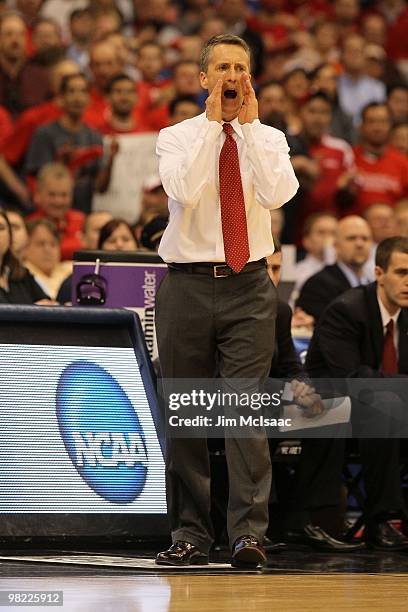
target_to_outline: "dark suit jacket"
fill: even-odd
[[[351,287],[349,282],[337,264],[327,266],[317,273],[309,278],[302,287],[298,300],[295,305],[300,307],[307,313],[313,316],[317,322],[322,314],[327,305]]]
[[[357,377],[362,378],[381,377],[385,376],[380,371],[383,350],[384,336],[381,317],[376,292],[376,282],[365,286],[357,287],[349,290],[334,300],[325,311],[316,327],[309,349],[306,362],[306,366],[310,376],[324,376],[336,378]],[[399,334],[399,374],[408,375],[408,309],[402,309],[398,320]]]
[[[272,362],[270,376],[272,378],[304,379],[306,376],[304,369],[296,352],[291,333],[291,328],[292,312],[290,306],[285,302],[279,299],[278,304],[275,331],[275,347]]]

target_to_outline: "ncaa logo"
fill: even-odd
[[[58,384],[56,398],[56,410],[60,433],[71,461],[83,479],[98,495],[111,502],[118,504],[127,504],[135,500],[143,491],[146,481],[148,466],[148,457],[144,434],[138,417],[128,397],[116,380],[105,369],[94,363],[79,359],[67,366],[62,373]]]

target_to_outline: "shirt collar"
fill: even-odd
[[[346,277],[352,288],[362,285],[367,285],[370,281],[365,275],[357,276],[355,272],[347,265],[343,262],[337,261],[338,266]]]
[[[236,118],[229,122],[232,126],[236,134],[241,138],[243,138],[242,127],[239,121],[237,116]],[[222,121],[222,125],[223,124],[227,122]]]
[[[401,311],[400,307],[397,312],[392,316],[391,316],[386,308],[382,302],[379,295],[378,288],[377,290],[377,299],[379,306],[382,322],[383,328],[385,328],[388,324],[391,319],[394,321],[394,326],[398,325],[397,324],[398,318]]]

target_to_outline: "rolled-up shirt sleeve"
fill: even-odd
[[[267,209],[275,209],[280,207],[292,198],[297,191],[299,184],[292,166],[289,155],[289,148],[284,134],[278,130],[272,130],[266,134],[259,130],[261,123],[257,120],[251,123],[242,124],[242,131],[247,147],[247,153],[251,167],[256,201]]]
[[[194,139],[194,134],[190,134],[191,142],[189,138],[189,134],[177,132],[171,128],[165,128],[160,132],[157,143],[156,150],[159,160],[159,173],[164,189],[168,196],[187,208],[195,208],[200,200],[203,189],[210,179],[210,171],[215,153],[217,139],[223,130],[222,125],[218,122],[205,120],[204,124],[197,137]]]

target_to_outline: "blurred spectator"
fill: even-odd
[[[99,175],[92,206],[93,210],[107,210],[131,223],[136,222],[140,216],[142,183],[146,175],[156,170],[157,164],[155,149],[157,136],[154,132],[147,136],[146,132],[152,132],[151,128],[146,122],[144,110],[140,106],[136,105],[137,97],[135,86],[132,80],[124,74],[113,78],[109,87],[110,110],[105,112],[98,127],[99,131],[104,134],[105,154],[104,166]],[[129,186],[129,175],[133,177]],[[142,133],[146,134],[143,138]]]
[[[334,0],[334,19],[339,37],[343,40],[347,35],[356,31],[359,17],[360,15],[360,5],[359,0]]]
[[[43,102],[50,94],[47,70],[42,67],[27,61],[26,46],[26,27],[21,17],[13,13],[6,13],[0,17],[0,103],[15,117],[25,109]]]
[[[201,109],[195,97],[191,96],[180,96],[175,98],[170,102],[169,107],[169,125],[174,125],[183,121],[194,117],[201,113]]]
[[[285,91],[287,108],[286,113],[286,118],[289,133],[294,134],[298,134],[301,128],[301,123],[298,115],[299,107],[306,100],[309,95],[310,83],[307,75],[304,69],[300,68],[296,68],[285,74],[283,81],[283,86]]]
[[[123,67],[116,46],[111,42],[105,40],[93,44],[89,51],[90,55],[90,62],[89,64],[92,76],[90,94],[90,102],[83,120],[92,124],[104,113],[108,106],[107,95],[107,88],[112,78],[123,71]]]
[[[209,0],[186,0],[184,10],[178,22],[179,26],[184,36],[185,35],[193,34],[204,23],[212,18],[217,19],[217,16],[213,16],[213,12],[214,10]]]
[[[106,41],[115,47],[120,64],[123,68],[122,72],[129,76],[132,80],[136,81],[139,75],[137,69],[134,64],[134,56],[130,39],[121,33],[119,32],[109,34],[105,38]]]
[[[405,199],[398,202],[395,208],[395,220],[398,230],[399,235],[404,237],[408,237],[408,199]]]
[[[109,106],[99,118],[92,123],[92,127],[105,135],[129,134],[152,131],[150,125],[146,122],[144,110],[138,103],[138,97],[136,91],[135,84],[130,77],[125,74],[118,74],[112,78],[107,87],[107,98],[109,102]]]
[[[160,177],[157,175],[152,175],[147,177],[144,183],[143,192],[143,200],[142,204],[143,212],[148,215],[158,215],[167,218],[169,213],[168,208],[168,197],[164,190]]]
[[[83,248],[94,250],[98,248],[99,237],[101,228],[114,218],[111,213],[104,211],[98,211],[96,212],[92,212],[86,216],[83,231]]]
[[[203,44],[213,37],[226,33],[226,24],[222,17],[218,15],[214,15],[209,17],[201,22],[198,29],[198,34]]]
[[[339,35],[335,22],[324,20],[322,21],[317,21],[312,31],[314,35],[315,46],[320,57],[320,61],[334,67],[334,64],[338,62],[339,57],[338,42]]]
[[[64,39],[68,41],[70,33],[69,28],[70,16],[73,11],[87,7],[89,3],[88,0],[45,0],[41,8],[41,15],[52,19],[58,22],[63,33]]]
[[[157,252],[160,244],[160,241],[168,224],[168,217],[156,216],[144,226],[142,231],[140,240],[141,246],[149,250]]]
[[[4,143],[13,130],[13,121],[10,114],[4,107],[0,106],[0,150],[4,145]]]
[[[90,211],[94,188],[97,184],[102,165],[102,139],[99,133],[86,126],[82,120],[84,112],[89,100],[88,84],[84,75],[71,75],[63,78],[61,86],[61,104],[64,112],[59,119],[37,129],[33,136],[26,160],[26,171],[28,175],[35,176],[43,165],[52,161],[59,161],[65,164],[71,171],[75,177],[74,200],[73,207],[86,213]]]
[[[386,105],[373,103],[368,105],[363,111],[361,129],[361,144],[354,148],[357,173],[356,180],[357,188],[354,192],[353,208],[355,212],[362,213],[371,204],[381,202],[392,206],[399,200],[407,196],[408,190],[408,159],[388,144],[390,135],[391,123],[390,111]]]
[[[67,58],[75,62],[78,66],[80,71],[86,73],[89,65],[89,47],[93,33],[93,20],[91,11],[87,8],[73,10],[69,18],[70,30],[70,37],[71,41],[67,51]]]
[[[24,218],[20,212],[16,209],[8,207],[3,208],[11,227],[12,237],[12,251],[15,257],[22,263],[24,262],[26,249],[28,240],[28,234]]]
[[[372,244],[370,256],[365,266],[365,274],[369,277],[371,281],[375,281],[375,257],[378,244],[384,239],[393,237],[399,233],[398,228],[395,222],[395,217],[393,208],[386,204],[376,203],[367,208],[364,212],[364,216],[370,228],[373,242]]]
[[[63,52],[63,44],[61,31],[58,23],[51,19],[43,17],[35,21],[33,25],[32,38],[33,49],[37,63],[44,63],[44,65],[48,65],[47,56],[50,57],[50,52],[54,51],[54,53],[58,55],[58,51]]]
[[[321,270],[326,264],[331,263],[331,252],[336,234],[337,220],[333,215],[321,212],[322,213],[316,213],[308,217],[303,227],[302,245],[305,250],[306,254],[305,258],[298,262],[295,267],[295,275],[296,281],[294,289],[294,293],[296,297],[306,281],[312,276]]]
[[[386,204],[376,203],[366,209],[364,213],[364,217],[370,228],[374,247],[385,239],[395,236],[398,232],[398,228],[395,222],[395,216],[393,208]]]
[[[60,90],[62,79],[66,76],[78,73],[78,68],[74,62],[64,59],[57,62],[50,70],[50,88],[53,94],[53,98],[29,109],[23,112],[18,118],[10,135],[5,138],[1,151],[8,163],[15,167],[19,168],[23,161],[35,130],[42,125],[57,119],[62,115],[63,111],[61,104],[60,94]]]
[[[351,287],[367,284],[371,281],[364,274],[364,267],[369,257],[372,243],[370,230],[366,220],[356,216],[348,216],[338,222],[335,241],[336,256],[337,260],[335,264],[327,266],[307,280],[301,290],[295,305],[314,317],[317,322],[327,305],[339,295]]]
[[[302,126],[301,135],[288,138],[292,153],[292,161],[295,171],[308,174],[309,182],[306,187],[300,215],[304,219],[312,213],[323,211],[336,215],[342,213],[341,195],[354,176],[353,162],[354,158],[351,147],[346,141],[330,136],[328,132],[331,121],[331,100],[323,93],[317,92],[309,97],[304,103],[300,111]],[[303,155],[297,156],[296,151],[302,151],[302,147],[317,164],[317,172],[314,168],[312,173],[309,172],[309,160]]]
[[[408,122],[403,123],[396,123],[392,128],[390,134],[390,143],[399,151],[404,155],[408,157]]]
[[[392,85],[388,88],[387,95],[387,103],[391,111],[392,117],[393,122],[397,123],[404,122],[408,121],[408,86],[402,83]]]
[[[280,83],[272,81],[264,83],[260,86],[257,92],[259,119],[262,123],[290,133],[292,130],[288,127],[286,119],[286,113],[287,109],[285,93],[283,87]]]
[[[102,40],[107,36],[114,33],[119,33],[123,24],[120,12],[115,8],[113,9],[103,9],[96,12],[93,22],[94,23],[93,34],[93,40],[97,41]]]
[[[381,82],[366,75],[365,72],[365,49],[366,43],[363,37],[357,34],[350,34],[344,39],[342,53],[342,60],[344,69],[344,73],[339,76],[338,81],[338,91],[339,103],[343,111],[352,116],[355,125],[360,124],[361,113],[362,109],[369,103],[374,102],[383,102],[386,97],[385,85]]]
[[[167,102],[171,96],[171,92],[167,91],[171,84],[169,78],[164,78],[162,74],[164,67],[164,52],[162,47],[156,42],[146,42],[139,47],[137,54],[137,60],[136,64],[141,74],[141,79],[137,85],[137,90],[141,106],[146,108],[147,117],[148,122],[157,130],[167,126]]]
[[[48,163],[41,167],[38,177],[34,201],[39,209],[28,217],[32,220],[39,219],[46,219],[54,223],[59,234],[61,249],[61,259],[66,260],[72,260],[74,251],[82,248],[82,232],[85,218],[84,213],[71,209],[73,193],[73,180],[69,171],[64,165],[57,163]]]
[[[137,250],[138,246],[130,225],[123,220],[116,218],[114,218],[103,226],[101,229],[98,244],[98,249],[113,251],[133,251]]]
[[[226,25],[225,32],[231,34],[238,35],[247,43],[251,50],[252,70],[255,78],[258,78],[262,71],[263,66],[264,42],[264,38],[260,34],[265,32],[264,27],[268,25],[262,11],[252,18],[248,18],[247,5],[244,0],[219,0],[217,4],[217,13],[224,21]]]
[[[30,57],[32,55],[34,50],[32,37],[33,33],[33,28],[34,24],[38,17],[39,11],[43,0],[14,0],[14,7],[19,14],[23,19],[25,23],[26,27],[26,47],[27,53]]]
[[[50,303],[49,297],[36,282],[30,272],[25,268],[21,264],[13,254],[11,249],[12,237],[12,231],[7,217],[4,211],[0,210],[0,304],[19,304]]]
[[[337,76],[335,68],[330,64],[323,64],[317,68],[311,76],[312,83],[310,88],[315,92],[320,91],[325,93],[332,102],[332,116],[329,131],[333,136],[343,139],[352,144],[355,142],[357,137],[353,123],[352,117],[343,111],[339,105],[337,91]]]
[[[157,174],[152,174],[146,178],[143,185],[142,206],[142,210],[137,223],[134,229],[134,234],[138,243],[141,244],[141,235],[144,227],[158,216],[168,219],[169,214],[168,205],[168,197],[163,188],[159,175]]]
[[[386,53],[383,47],[376,44],[367,44],[365,47],[365,73],[371,78],[382,81],[387,86],[397,83],[401,80],[401,75],[400,73],[392,62],[388,60]]]
[[[60,257],[60,251],[59,234],[55,225],[50,221],[46,219],[38,219],[28,223],[27,228],[29,238],[26,253],[25,265],[34,277],[35,280],[51,299],[56,299],[60,287],[62,283],[72,272],[72,263],[67,261],[61,262]]]
[[[174,90],[173,97],[188,95],[194,96],[199,100],[203,92],[200,83],[200,70],[198,62],[182,60],[175,64],[173,68],[172,83]]]
[[[403,0],[379,0],[377,7],[379,11],[384,17],[387,23],[387,41],[386,45],[387,55],[399,66],[403,67],[403,63],[407,61],[407,39],[406,34],[408,30],[408,7]]]
[[[361,25],[361,33],[367,43],[377,45],[381,47],[384,47],[386,43],[387,33],[387,25],[383,16],[377,13],[369,13],[363,17]]]

